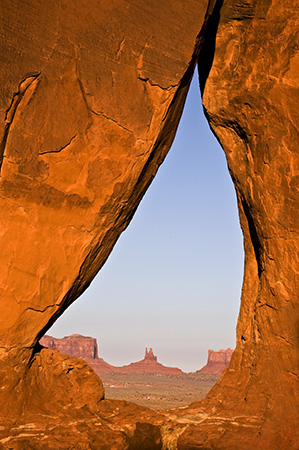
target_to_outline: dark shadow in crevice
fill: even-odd
[[[256,228],[249,206],[245,199],[241,196],[241,202],[242,206],[248,225],[251,241],[254,251],[257,263],[258,273],[258,277],[260,278],[263,270],[262,266],[261,251],[262,247],[260,243],[260,242]]]
[[[206,81],[209,75],[212,65],[214,57],[215,50],[216,36],[220,19],[220,11],[224,0],[216,0],[214,8],[210,2],[209,9],[213,9],[212,13],[208,19],[204,28],[202,31],[204,38],[198,59],[199,75],[199,79],[201,94],[203,94],[205,86]]]

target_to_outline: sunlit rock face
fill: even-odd
[[[196,39],[204,23],[207,1],[95,1],[83,2],[60,0],[53,2],[1,0],[1,33],[0,159],[1,164],[0,269],[1,310],[0,315],[0,442],[3,448],[82,448],[148,449],[173,448],[183,449],[298,450],[299,375],[298,250],[298,46],[298,6],[296,2],[228,0],[216,2],[215,14]],[[199,59],[199,71],[204,103],[210,123],[224,148],[237,193],[246,254],[245,274],[237,336],[237,347],[229,367],[206,400],[187,409],[162,415],[131,404],[103,400],[103,388],[100,380],[83,361],[61,355],[55,350],[41,349],[37,343],[53,322],[83,292],[107,258],[119,234],[124,230],[169,148],[177,126],[197,55],[204,36],[205,43]]]
[[[299,247],[298,195],[299,167],[298,145],[299,101],[298,84],[299,65],[298,42],[298,2],[225,0],[215,16],[215,23],[199,60],[204,104],[210,124],[225,150],[229,168],[236,188],[245,249],[245,272],[240,313],[237,329],[237,347],[229,367],[219,383],[209,394],[206,403],[217,415],[248,418],[248,429],[231,425],[224,426],[226,444],[221,441],[221,430],[215,434],[215,425],[211,424],[212,434],[220,440],[217,448],[246,448],[297,449],[299,444],[299,303],[298,299],[299,271],[298,251]],[[181,435],[179,448],[211,448],[208,426],[205,435],[190,429]],[[211,65],[207,56],[214,47],[215,53]],[[239,443],[234,443],[239,432]]]
[[[197,57],[201,38],[197,37],[203,25],[208,1],[199,0],[163,2],[138,0],[42,1],[2,0],[0,6],[1,89],[0,104],[0,178],[1,198],[0,236],[1,242],[0,269],[1,308],[0,313],[0,398],[1,432],[6,440],[12,422],[17,427],[29,421],[42,422],[47,415],[57,419],[92,417],[103,397],[103,388],[99,379],[83,361],[60,356],[57,351],[39,348],[38,341],[56,319],[87,287],[107,258],[120,234],[129,223],[142,197],[169,149],[177,127]],[[121,447],[134,432],[133,425],[129,431],[118,431]],[[71,445],[77,449],[76,433],[73,429]],[[142,425],[133,440],[138,445]],[[77,431],[78,435],[91,432],[87,424],[87,431]],[[38,447],[32,436],[30,446]],[[139,411],[135,421],[143,419]],[[101,448],[100,439],[93,448]],[[5,441],[5,445],[13,446],[12,441]],[[39,432],[46,436],[50,434],[44,430]]]
[[[184,1],[175,1],[168,5],[154,0],[149,6],[146,2],[92,1],[80,6],[78,2],[58,1],[53,4],[32,0],[25,2],[3,0],[1,4],[2,47],[0,115],[2,131],[1,142],[1,285],[0,343],[4,348],[33,347],[45,328],[86,288],[109,254],[119,234],[128,224],[143,194],[168,150],[175,133],[195,61],[197,36],[202,26],[207,2],[189,1],[187,8]]]

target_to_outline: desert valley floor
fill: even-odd
[[[109,399],[124,400],[132,402],[155,409],[168,409],[182,407],[186,406],[194,401],[204,398],[208,392],[218,380],[220,376],[216,374],[182,374],[178,375],[160,374],[126,374],[106,373],[101,375],[102,380],[105,388],[105,397]]]

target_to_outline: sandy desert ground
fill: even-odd
[[[155,409],[167,409],[187,406],[192,402],[204,398],[208,392],[219,379],[220,375],[202,374],[189,374],[175,375],[153,374],[123,374],[108,373],[100,375],[105,387],[105,397],[109,399],[127,400],[135,403]]]

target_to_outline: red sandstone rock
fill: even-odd
[[[175,133],[196,59],[198,33],[202,25],[207,1],[189,1],[187,6],[180,0],[167,4],[159,1],[145,2],[100,1],[92,0],[83,4],[59,0],[53,5],[47,2],[1,0],[1,46],[3,53],[0,76],[2,89],[0,100],[0,117],[2,130],[0,158],[1,168],[1,275],[0,286],[2,302],[0,336],[0,345],[6,348],[33,347],[53,321],[84,291],[107,258],[120,233],[128,224],[138,204],[169,149]]]
[[[299,2],[225,0],[215,16],[215,22],[199,60],[199,66],[203,92],[203,102],[211,127],[225,150],[229,169],[236,188],[245,250],[245,270],[239,319],[237,327],[237,345],[230,364],[219,382],[211,391],[205,401],[185,412],[198,420],[205,414],[206,420],[203,425],[189,427],[179,438],[178,449],[202,448],[209,449],[246,449],[297,450],[299,446],[299,306],[298,298],[299,270],[298,172],[299,168],[298,140],[299,68],[298,38]],[[214,47],[214,60],[206,58]]]
[[[222,349],[218,351],[208,350],[208,360],[206,365],[198,371],[196,372],[199,373],[222,374],[225,368],[229,365],[233,351],[233,350],[229,348],[230,349],[224,350]]]
[[[55,423],[62,423],[67,412],[73,411],[73,423],[100,400],[103,395],[100,380],[82,361],[75,363],[48,349],[40,349],[38,341],[65,310],[88,286],[107,258],[120,234],[129,223],[141,199],[170,148],[179,121],[201,41],[198,36],[204,22],[207,0],[161,2],[106,0],[42,2],[38,0],[2,0],[0,6],[1,91],[0,100],[0,205],[1,209],[0,234],[1,245],[0,274],[1,309],[0,314],[0,421],[10,430],[10,424],[23,424],[32,412],[37,424],[42,415],[56,416]],[[71,398],[83,398],[86,376],[91,380],[84,401],[72,404]],[[77,434],[73,432],[73,448],[80,448]],[[131,416],[129,427],[134,428],[139,418]],[[0,440],[9,437],[1,427]],[[94,398],[90,400],[91,385],[94,389]],[[38,385],[47,387],[39,392]],[[84,442],[89,442],[86,432]],[[120,432],[126,438],[127,431]]]
[[[53,2],[2,0],[0,6],[1,91],[0,104],[1,224],[0,290],[1,294],[0,329],[0,444],[4,449],[53,448],[103,449],[113,445],[115,449],[151,448],[163,448],[235,450],[298,450],[299,415],[298,190],[298,21],[298,1],[216,0],[209,3],[210,20],[202,28],[207,1],[107,1],[71,2],[64,0]],[[107,258],[119,235],[126,227],[171,144],[180,116],[191,75],[203,38],[204,42],[199,61],[199,71],[205,108],[212,128],[224,148],[237,193],[245,250],[245,272],[237,334],[237,345],[229,367],[205,401],[162,418],[157,414],[127,404],[102,401],[102,388],[99,378],[82,361],[69,359],[50,349],[40,349],[37,343],[51,325],[86,288]]]

